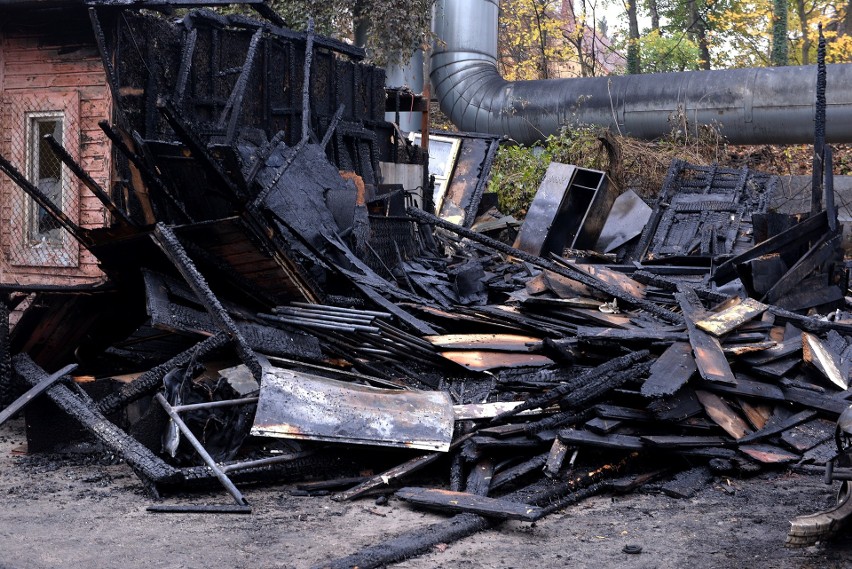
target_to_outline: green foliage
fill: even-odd
[[[675,37],[662,35],[659,30],[654,30],[639,39],[641,58],[641,73],[676,72],[691,70],[698,70],[700,55],[698,46],[683,33]]]
[[[519,217],[524,216],[546,172],[548,166],[552,161],[576,165],[594,169],[605,169],[608,165],[607,157],[598,138],[599,131],[595,127],[585,126],[572,129],[563,128],[559,135],[550,135],[542,144],[529,147],[521,145],[510,146],[506,145],[500,148],[491,171],[489,190],[498,194],[499,207],[502,212]]]

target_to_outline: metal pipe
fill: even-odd
[[[232,496],[237,504],[245,507],[249,504],[244,497],[202,445],[165,398],[162,393],[157,393],[154,397],[156,401],[160,404],[204,461],[221,483]]]
[[[669,116],[681,109],[693,129],[706,124],[718,124],[723,135],[735,144],[808,143],[813,141],[817,66],[798,66],[527,81],[507,81],[500,76],[496,66],[497,44],[498,0],[437,0],[434,8],[433,29],[438,38],[432,55],[430,78],[442,110],[461,130],[506,135],[522,143],[530,144],[558,131],[564,125],[593,124],[636,137],[650,139],[666,136],[672,129]],[[850,142],[852,136],[852,64],[828,65],[826,142]]]

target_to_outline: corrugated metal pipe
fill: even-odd
[[[816,86],[816,66],[781,67],[526,81],[507,81],[500,76],[496,66],[497,44],[498,0],[436,0],[433,27],[439,38],[431,59],[431,81],[442,110],[460,130],[506,135],[522,143],[529,144],[555,133],[564,125],[589,124],[609,127],[614,131],[645,139],[655,139],[672,131],[670,117],[681,109],[691,128],[706,124],[718,124],[722,133],[731,143],[746,144],[781,143],[808,143],[814,140],[814,110]],[[828,65],[827,116],[826,138],[828,142],[852,142],[852,64]]]

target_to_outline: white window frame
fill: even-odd
[[[26,174],[29,181],[34,185],[38,185],[37,174],[39,167],[38,161],[40,158],[38,150],[40,142],[37,135],[37,126],[41,119],[60,120],[62,127],[63,140],[68,126],[64,111],[57,111],[31,111],[25,113]],[[28,195],[24,214],[22,239],[24,247],[49,247],[60,249],[64,247],[68,236],[64,230],[57,232],[58,238],[54,239],[35,239],[37,222],[37,216],[40,206]],[[68,174],[64,166],[60,164],[60,174],[59,183],[60,199],[59,208],[64,210],[64,205],[67,201],[66,188],[69,182]]]

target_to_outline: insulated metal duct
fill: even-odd
[[[679,110],[683,111],[691,128],[706,124],[717,124],[730,143],[745,144],[782,143],[805,143],[813,141],[817,66],[781,67],[526,81],[507,81],[500,76],[496,66],[497,44],[498,0],[436,0],[432,27],[439,38],[431,59],[431,78],[434,91],[442,110],[460,130],[506,135],[522,143],[529,144],[555,133],[564,125],[579,124],[598,125],[639,138],[654,139],[671,132],[670,116]],[[852,142],[852,64],[828,65],[826,140],[830,142]]]

